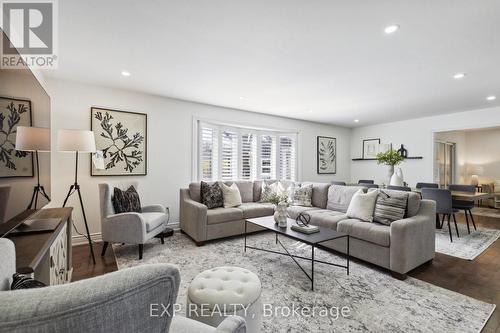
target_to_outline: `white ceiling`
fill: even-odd
[[[65,0],[59,2],[59,70],[47,72],[48,76],[88,82],[222,106],[347,126],[357,126],[500,105],[500,0],[394,0],[390,1],[332,0],[177,0],[173,1]],[[391,24],[400,24],[400,30],[392,35],[385,35],[382,29]],[[467,72],[466,79],[456,80],[451,77],[458,72]],[[488,95],[497,95],[497,101],[485,101]],[[133,74],[126,78],[120,75],[123,69]]]

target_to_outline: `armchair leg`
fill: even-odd
[[[101,255],[102,256],[104,256],[108,246],[109,242],[106,242],[106,240],[103,244]]]
[[[162,233],[160,236],[161,244],[165,244],[164,241],[164,237]]]
[[[143,244],[139,244],[139,260],[142,260],[143,258]]]

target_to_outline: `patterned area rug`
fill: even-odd
[[[485,207],[474,207],[472,210],[473,215],[484,216],[488,217],[499,218],[500,220],[500,209],[491,208]]]
[[[460,237],[457,237],[454,223],[451,223],[452,230],[453,242],[450,241],[448,226],[446,225],[441,229],[436,229],[436,252],[438,252],[452,256],[468,260],[472,260],[478,256],[483,252],[500,237],[500,230],[481,228],[479,228],[475,232],[471,224],[471,230],[471,234],[468,234],[466,225],[459,223],[458,226]]]
[[[209,243],[202,247],[196,247],[192,241],[180,233],[175,233],[173,237],[168,238],[165,245],[161,245],[157,239],[145,245],[143,261],[137,260],[137,246],[114,245],[115,252],[119,269],[150,263],[172,263],[180,268],[182,281],[177,302],[185,309],[187,287],[191,280],[201,271],[218,266],[237,266],[249,269],[260,277],[262,284],[262,303],[267,304],[268,314],[264,313],[262,332],[468,332],[479,332],[495,309],[495,305],[486,303],[433,285],[413,278],[402,281],[392,278],[387,272],[355,262],[351,266],[351,272],[348,277],[344,269],[320,264],[315,265],[315,291],[310,291],[310,282],[289,257],[248,249],[246,255],[243,250],[243,238],[234,238]],[[269,233],[260,233],[248,237],[248,244],[269,249],[280,250],[274,242],[274,235]],[[292,240],[281,237],[282,241],[292,253],[310,256],[310,248],[299,244]],[[317,259],[344,264],[344,258],[325,251],[316,250]],[[314,315],[289,314],[281,308],[300,308],[318,309]],[[343,306],[349,309],[347,316],[336,315],[335,309],[341,310]],[[327,315],[320,309],[331,309]]]

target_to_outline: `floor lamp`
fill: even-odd
[[[37,183],[34,187],[32,197],[27,209],[37,209],[38,198],[39,194],[50,202],[50,198],[45,191],[44,187],[40,183],[39,152],[50,152],[50,129],[46,128],[42,128],[22,126],[18,126],[16,129],[16,140],[15,149],[19,151],[34,152],[36,161],[36,171]]]
[[[76,160],[75,167],[75,173],[74,184],[71,185],[64,201],[63,207],[65,207],[68,200],[72,194],[77,192],[84,220],[90,250],[94,264],[96,263],[87,221],[80,189],[80,185],[78,183],[78,161],[79,153],[93,153],[96,151],[94,135],[92,131],[86,130],[59,130],[58,135],[58,151],[63,152],[71,152],[75,153]]]

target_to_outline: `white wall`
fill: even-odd
[[[97,183],[105,181],[114,181],[136,179],[140,181],[139,192],[144,203],[160,203],[170,206],[173,221],[178,221],[179,189],[187,186],[191,180],[192,166],[192,137],[193,117],[260,126],[299,130],[299,179],[304,180],[328,182],[335,179],[345,180],[350,178],[350,129],[230,109],[183,101],[122,90],[59,80],[46,79],[52,100],[52,126],[53,132],[52,181],[53,205],[62,205],[68,186],[73,183],[74,163],[74,154],[58,153],[55,146],[57,130],[65,128],[82,129],[90,129],[90,106],[97,106],[121,110],[148,113],[148,175],[140,177],[90,177],[90,161],[88,155],[81,157],[79,179],[90,226],[91,234],[100,232],[99,205]],[[316,139],[318,135],[337,137],[337,175],[316,175]],[[74,213],[74,219],[78,228],[83,231],[83,222],[80,210],[76,209]],[[75,206],[77,197],[72,197],[70,204]]]
[[[470,176],[473,174],[479,174],[479,183],[500,182],[500,128],[495,128],[493,129],[487,129],[479,131],[469,131],[465,133],[466,139],[466,148],[467,156],[466,160],[468,169],[467,174],[468,178],[467,181],[470,181]]]
[[[351,158],[361,157],[363,139],[381,138],[382,143],[392,143],[396,150],[402,143],[407,148],[410,156],[423,156],[423,160],[407,160],[401,165],[405,180],[413,187],[418,181],[433,181],[433,132],[475,128],[482,128],[500,125],[500,107],[486,109],[422,118],[363,127],[353,129],[351,136]],[[377,165],[376,161],[351,161],[351,182],[360,179],[374,179],[379,183],[386,182],[387,166]]]

